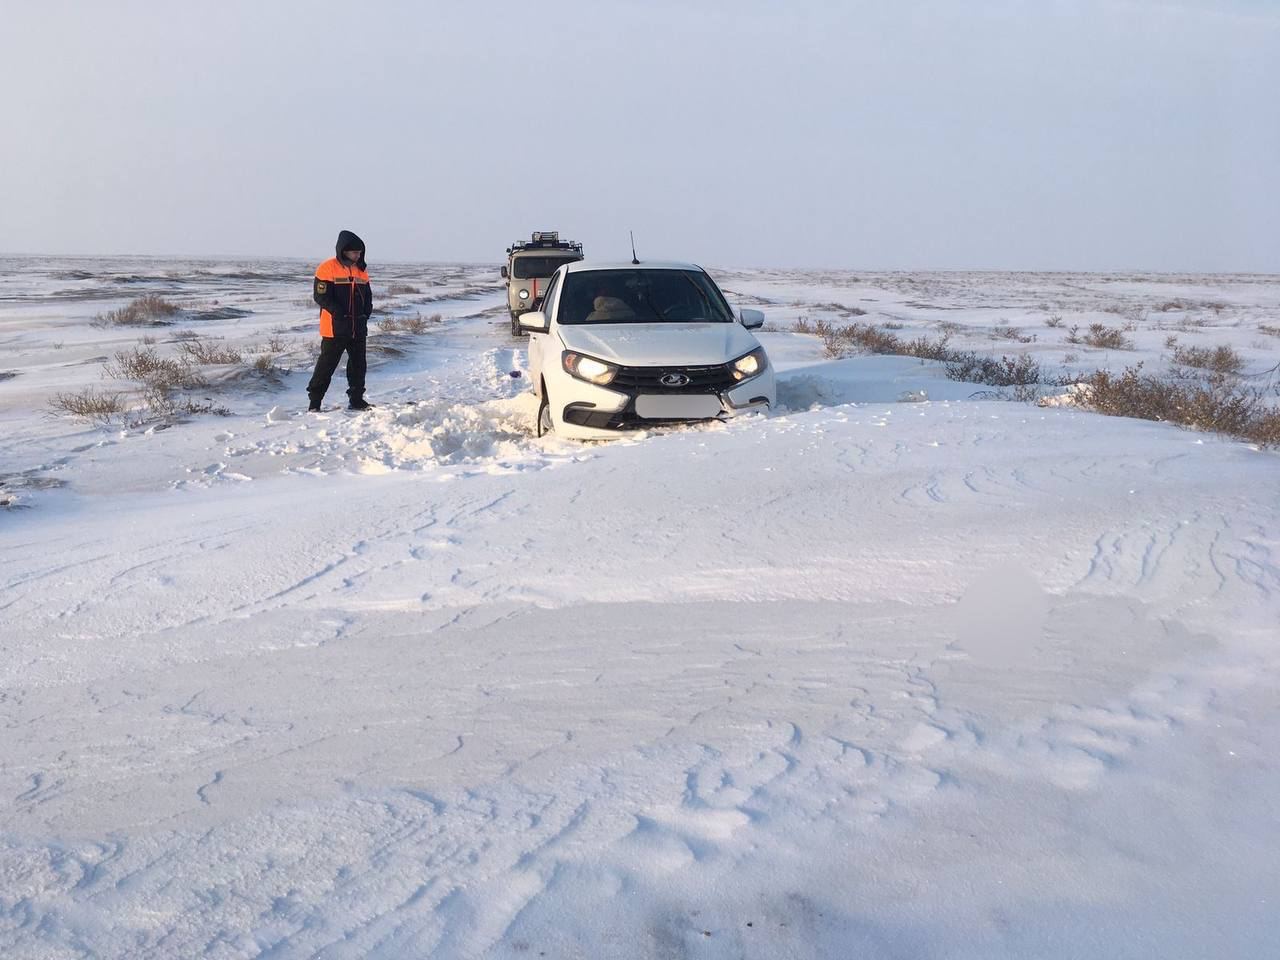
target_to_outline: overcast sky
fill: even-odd
[[[591,257],[622,258],[632,228],[642,256],[696,260],[709,265],[933,269],[1219,270],[1280,272],[1280,3],[1272,0],[966,0],[789,0],[577,0],[377,2],[12,2],[5,0],[0,65],[6,98],[0,189],[0,252],[275,255],[322,259],[342,227],[364,236],[371,260],[498,261],[509,242],[543,227],[583,241]]]

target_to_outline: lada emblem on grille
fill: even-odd
[[[689,385],[690,379],[687,375],[680,373],[670,373],[661,377],[659,382],[664,386],[669,387],[679,387]]]

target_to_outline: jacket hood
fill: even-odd
[[[342,255],[344,250],[358,248],[362,253],[356,265],[362,270],[368,269],[365,258],[365,244],[354,232],[346,230],[340,230],[335,247],[335,255],[340,262],[345,262]]]

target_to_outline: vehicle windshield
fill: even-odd
[[[619,269],[574,272],[565,275],[556,321],[561,324],[592,324],[674,322],[733,322],[732,312],[714,282],[703,272],[696,270],[662,269]]]
[[[514,278],[519,279],[545,278],[549,277],[564,263],[575,262],[579,257],[549,256],[523,256],[514,258],[511,273]]]

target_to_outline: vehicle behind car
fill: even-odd
[[[532,385],[539,402],[535,431],[540,436],[549,431],[580,439],[601,439],[658,425],[730,418],[750,411],[768,411],[776,402],[775,380],[766,353],[751,331],[763,325],[764,315],[752,309],[735,314],[711,277],[697,265],[681,263],[592,264],[578,261],[558,268],[547,286],[541,310],[522,314],[519,327],[530,334],[529,361]]]
[[[518,320],[520,314],[539,309],[550,277],[563,264],[582,260],[584,255],[582,243],[559,239],[558,231],[539,231],[532,233],[530,241],[518,241],[507,248],[507,263],[501,268],[501,276],[507,281],[507,298],[512,336],[521,336]]]

